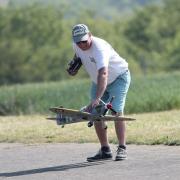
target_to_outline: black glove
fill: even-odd
[[[67,71],[69,74],[69,75],[73,76],[77,74],[78,71],[82,65],[81,59],[78,57],[74,57],[74,59],[69,62],[68,66]]]

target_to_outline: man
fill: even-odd
[[[70,75],[76,75],[82,63],[90,77],[92,81],[91,94],[91,101],[86,110],[89,110],[96,106],[100,103],[100,98],[107,103],[112,96],[116,96],[115,97],[112,103],[112,108],[118,113],[112,115],[123,116],[123,113],[125,104],[126,96],[130,83],[130,73],[128,69],[128,63],[124,59],[120,57],[117,53],[111,46],[111,45],[104,40],[94,36],[91,34],[87,26],[83,24],[78,24],[73,27],[72,31],[73,47],[75,54],[74,58],[73,63],[70,64],[68,71]],[[112,158],[112,153],[108,141],[107,130],[103,124],[103,122],[95,122],[94,124],[97,135],[101,145],[101,148],[98,153],[94,156],[87,158],[87,161],[107,160]],[[125,122],[121,121],[115,121],[115,128],[119,144],[116,155],[115,160],[121,160],[126,159],[127,155],[126,151],[125,132]],[[73,65],[77,67],[73,69]]]

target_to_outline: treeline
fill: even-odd
[[[65,70],[68,62],[73,57],[71,38],[71,29],[74,24],[79,23],[83,23],[87,24],[94,35],[101,37],[110,42],[120,55],[127,59],[129,63],[131,71],[137,74],[176,70],[180,70],[180,26],[179,22],[180,16],[179,12],[180,4],[177,0],[165,0],[164,4],[160,6],[149,6],[137,11],[129,18],[122,20],[117,18],[110,21],[101,17],[97,17],[92,11],[81,11],[79,16],[72,18],[67,18],[67,9],[62,6],[57,7],[49,6],[44,6],[36,4],[22,7],[15,7],[0,8],[0,84],[23,83],[27,82],[54,81],[69,78]],[[87,75],[82,70],[77,77],[83,77]]]
[[[46,5],[59,6],[64,6],[68,9],[67,14],[68,17],[71,17],[79,15],[82,10],[93,10],[96,15],[98,16],[102,16],[109,19],[116,18],[116,16],[118,16],[130,13],[132,9],[142,7],[149,4],[157,4],[161,3],[162,0],[120,0],[103,0],[99,1],[95,0],[68,0],[41,0],[33,0],[29,1],[25,0],[9,0],[9,6],[16,7],[21,6],[25,6],[30,5],[34,3],[38,3],[42,5]]]

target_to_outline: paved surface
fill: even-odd
[[[128,159],[124,161],[107,161],[90,163],[86,162],[86,157],[92,155],[97,152],[99,145],[97,144],[49,144],[33,145],[11,144],[0,144],[0,179],[17,180],[102,180],[111,180],[109,179],[118,180],[122,179],[125,180],[180,180],[180,146],[144,146],[128,145]],[[116,145],[111,145],[114,155],[116,150]]]

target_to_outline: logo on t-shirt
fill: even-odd
[[[96,61],[93,57],[89,57],[91,62],[95,63],[96,65]]]

